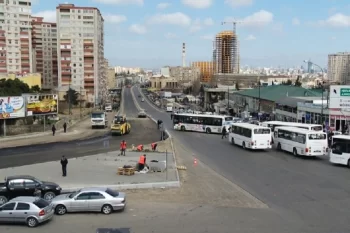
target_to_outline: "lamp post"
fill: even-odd
[[[259,100],[258,105],[258,118],[260,122],[260,118],[261,104],[261,83],[260,76],[258,77],[258,81],[259,95],[258,93],[259,97],[258,102]]]
[[[323,125],[325,123],[324,118],[324,109],[323,105],[324,95],[324,72],[323,68],[316,64],[310,61],[306,60],[303,61],[306,63],[310,63],[315,66],[319,68],[321,70],[322,74],[322,81],[321,86],[322,90],[320,91],[322,91],[322,95],[321,100],[322,100],[321,109],[321,121]],[[328,98],[327,101],[328,103]]]

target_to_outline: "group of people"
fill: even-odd
[[[52,130],[51,128],[53,136],[55,136],[56,130],[57,130],[54,124],[52,126]],[[63,127],[64,133],[68,132],[67,131],[67,124],[68,123],[64,122]]]

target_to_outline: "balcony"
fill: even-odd
[[[7,69],[6,68],[4,69],[0,68],[0,73],[7,73]]]
[[[23,67],[30,67],[30,63],[27,61],[22,61],[21,65],[23,69]]]
[[[94,87],[94,83],[84,83],[84,87]]]
[[[84,77],[84,81],[87,82],[94,82],[94,78],[92,77]]]
[[[88,67],[84,67],[84,71],[93,71],[94,69],[95,68],[90,66]]]
[[[61,80],[64,82],[71,82],[71,77],[63,77],[63,75]]]
[[[5,61],[4,63],[0,63],[0,67],[8,67],[7,66],[6,62]],[[2,68],[0,68],[0,69],[1,69]]]
[[[62,70],[61,73],[63,75],[71,75],[71,70]]]
[[[84,59],[84,63],[87,64],[93,64],[94,63],[94,59]]]
[[[94,56],[94,54],[92,53],[84,53],[84,57],[88,57],[93,58]]]
[[[93,46],[94,45],[93,42],[84,42],[84,44],[83,42],[84,46]]]

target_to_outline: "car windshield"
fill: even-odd
[[[123,117],[118,116],[114,118],[114,124],[117,124],[123,122]]]
[[[42,209],[46,207],[50,204],[49,202],[45,200],[40,198],[41,199],[38,199],[32,203],[35,205],[39,208]]]
[[[37,179],[34,179],[35,182],[41,185],[43,184],[43,182]]]
[[[119,192],[115,191],[111,189],[107,189],[106,192],[108,194],[113,197],[118,197],[119,196]]]
[[[74,198],[76,195],[80,193],[80,191],[72,193],[67,197],[71,198]]]

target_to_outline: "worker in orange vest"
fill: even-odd
[[[156,144],[155,142],[151,144],[152,151],[155,151],[157,147],[157,142]]]
[[[137,146],[137,151],[143,151],[143,145],[141,144]]]
[[[120,155],[125,156],[125,152],[127,147],[127,142],[126,144],[125,140],[121,140],[123,141],[120,143],[120,151],[121,151]]]
[[[144,154],[139,157],[138,167],[138,171],[140,171],[144,169],[146,162],[146,154]]]

